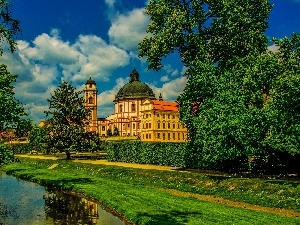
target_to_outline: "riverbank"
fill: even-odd
[[[117,211],[129,221],[138,224],[157,225],[162,224],[166,225],[197,224],[294,224],[300,224],[300,219],[296,218],[300,216],[300,200],[298,196],[300,189],[299,181],[288,181],[253,179],[235,178],[223,176],[206,176],[201,174],[173,171],[146,170],[102,165],[95,165],[67,162],[63,160],[57,161],[20,158],[21,162],[4,166],[6,171],[22,178],[37,181],[44,185],[52,185],[69,189],[97,199],[109,208]],[[208,198],[200,198],[204,196]]]

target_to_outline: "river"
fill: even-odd
[[[85,224],[90,225],[124,225],[125,223],[110,213],[104,210],[95,202],[86,199],[78,195],[69,193],[58,189],[52,189],[30,182],[22,180],[6,174],[0,171],[0,225],[58,225],[62,224],[67,225]]]

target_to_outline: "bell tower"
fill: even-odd
[[[96,83],[90,76],[89,81],[88,79],[85,85],[84,92],[85,106],[86,108],[90,108],[91,110],[90,122],[86,129],[87,129],[88,132],[94,132],[96,133],[98,131],[97,128],[98,127],[97,122],[97,90]]]

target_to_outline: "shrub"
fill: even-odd
[[[171,166],[182,167],[187,167],[186,157],[187,143],[172,143],[152,142],[130,141],[114,141],[105,143],[105,148],[107,152],[107,159],[110,161],[115,161],[136,163],[147,164],[154,164]]]

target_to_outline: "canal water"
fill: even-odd
[[[0,171],[0,225],[64,225],[74,225],[78,224],[95,225],[122,225],[126,224],[118,218],[102,209],[101,206],[96,203],[77,195],[60,190],[47,188],[31,182],[21,180],[12,176],[7,175]]]

